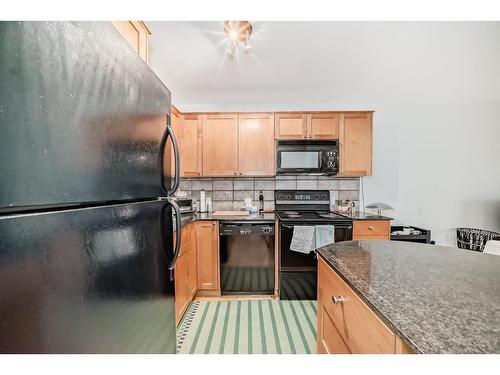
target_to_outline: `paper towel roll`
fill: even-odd
[[[200,206],[200,212],[206,212],[206,195],[204,190],[201,190],[200,193],[200,203],[199,208]]]

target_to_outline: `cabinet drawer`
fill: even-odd
[[[323,306],[319,306],[322,308],[318,312],[318,314],[322,314],[322,324],[318,333],[318,354],[345,354],[358,353],[357,351],[353,351],[349,348],[344,340],[341,335],[337,327],[333,321],[331,317],[327,311]]]
[[[390,220],[355,220],[353,223],[353,240],[385,239],[388,240],[390,239]]]
[[[321,290],[321,303],[335,325],[338,333],[352,352],[369,353],[394,353],[395,343],[395,335],[370,309],[324,261],[320,258],[318,264],[318,286]],[[334,303],[334,298],[343,300],[338,303]]]

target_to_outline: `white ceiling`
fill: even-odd
[[[253,56],[242,54],[233,61],[226,58],[222,22],[146,22],[152,32],[150,47],[150,62],[152,68],[172,92],[174,104],[182,111],[194,111],[326,109],[373,109],[379,99],[424,98],[442,98],[465,101],[469,98],[500,101],[500,66],[493,49],[489,48],[500,40],[500,23],[441,22],[254,22]],[[427,90],[429,81],[433,81],[432,93]],[[477,57],[463,61],[463,57],[472,55]]]

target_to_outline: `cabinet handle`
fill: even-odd
[[[370,230],[374,230],[374,227],[373,226],[369,226],[368,229]]]
[[[332,296],[332,300],[334,304],[339,304],[345,301],[344,297],[340,296]]]

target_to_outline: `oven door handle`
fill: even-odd
[[[349,225],[343,224],[334,224],[324,223],[322,224],[309,224],[311,225],[305,224],[299,224],[297,225],[303,226],[307,226],[326,225],[331,225],[335,227],[333,228],[348,229],[352,229],[352,224],[347,224]],[[293,229],[295,225],[291,225],[281,224],[281,226],[282,228]]]

